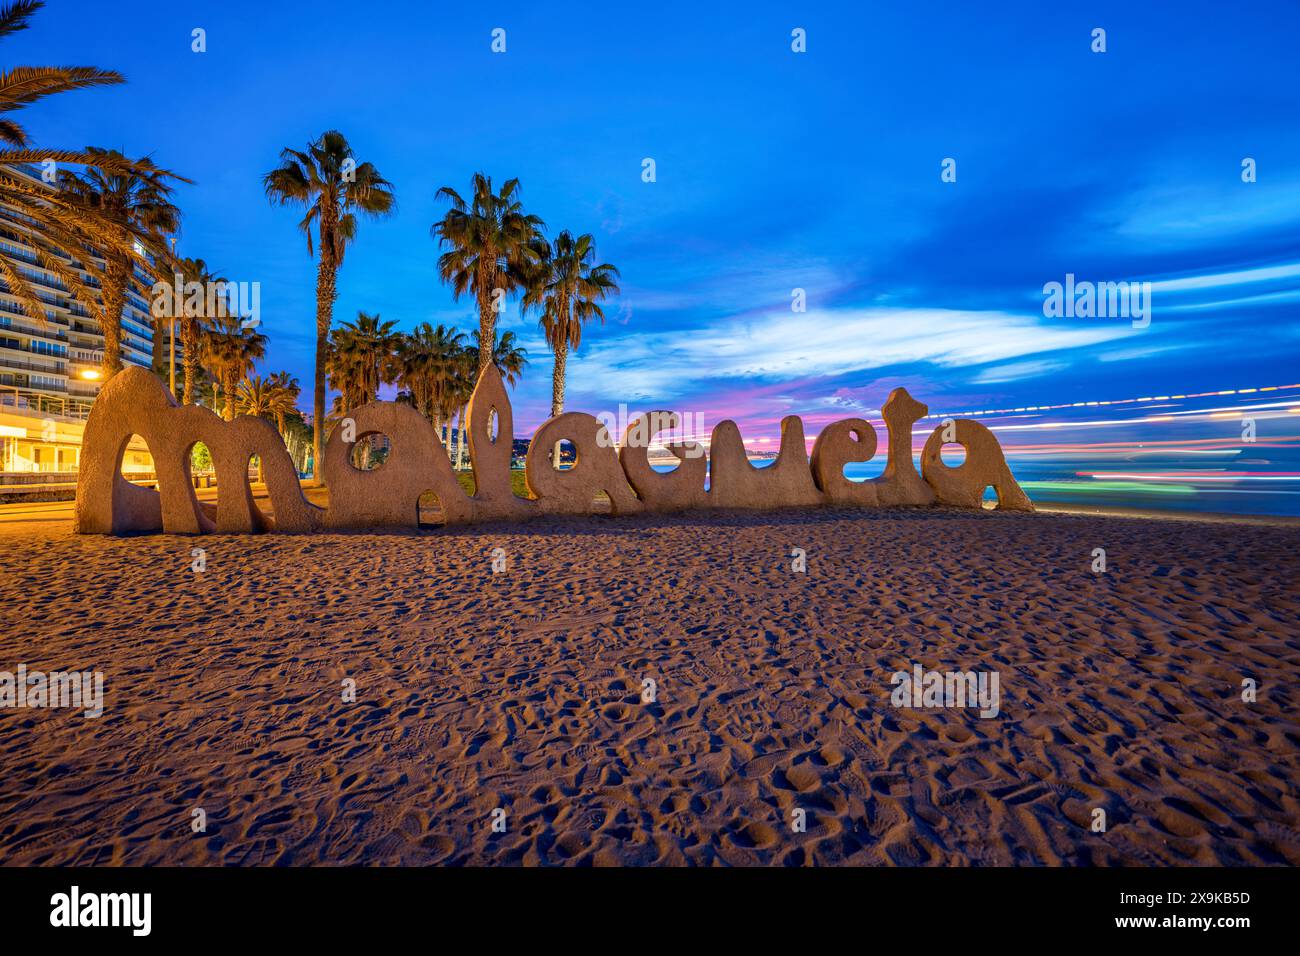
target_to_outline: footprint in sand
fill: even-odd
[[[603,708],[602,713],[608,719],[621,722],[627,720],[632,712],[631,708],[626,704],[622,703],[612,703]]]
[[[805,764],[786,768],[775,775],[774,783],[778,786],[782,786],[782,780],[787,788],[802,793],[806,793],[816,790],[821,784],[820,776],[812,767]]]
[[[730,824],[726,835],[734,845],[743,849],[762,850],[769,849],[777,844],[778,840],[777,832],[769,825],[759,821],[746,821],[736,820]]]
[[[451,856],[455,849],[455,843],[450,837],[442,834],[431,834],[420,840],[419,845],[422,850],[428,854],[427,863],[439,863]]]

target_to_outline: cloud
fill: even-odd
[[[702,379],[740,379],[776,381],[800,377],[827,378],[858,371],[925,364],[948,369],[984,365],[1131,338],[1135,333],[1127,323],[1096,320],[1044,325],[1041,317],[993,311],[867,308],[768,314],[755,319],[732,318],[704,328],[628,335],[596,343],[579,358],[582,382],[619,381],[620,389],[634,396],[673,396],[688,391]]]
[[[1069,362],[1046,360],[1031,360],[996,366],[982,370],[972,380],[972,384],[997,384],[1039,377],[1068,368]]]
[[[1223,180],[1204,183],[1180,183],[1175,186],[1163,185],[1126,195],[1113,211],[1116,219],[1114,235],[1133,244],[1158,243],[1173,246],[1200,244],[1222,245],[1228,240],[1269,228],[1292,227],[1300,218],[1300,198],[1294,181],[1279,181],[1270,188],[1243,185],[1234,174]]]
[[[1209,289],[1292,279],[1300,279],[1300,263],[1287,263],[1279,265],[1227,272],[1194,275],[1153,281],[1152,286],[1153,292],[1176,292]]]
[[[1158,354],[1190,347],[1190,343],[1185,341],[1179,344],[1159,344],[1155,343],[1138,345],[1131,347],[1103,351],[1096,355],[1096,359],[1101,362],[1112,362],[1127,361],[1150,358]]]

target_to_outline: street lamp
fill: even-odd
[[[173,296],[170,312],[169,333],[170,358],[169,379],[170,390],[174,398],[176,392],[176,384],[175,325],[176,297]],[[170,237],[173,269],[176,267],[176,249],[177,237],[174,235]]]
[[[92,368],[85,368],[80,371],[80,377],[85,380],[92,381],[98,380],[101,376],[100,370]]]

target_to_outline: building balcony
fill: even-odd
[[[16,356],[24,354],[21,350],[12,349],[0,345],[0,369],[7,370],[20,370],[67,377],[66,363],[60,362],[46,362],[34,361]]]
[[[27,322],[21,322],[4,315],[0,315],[0,329],[17,333],[67,343],[67,333],[57,324],[51,321],[43,329]]]

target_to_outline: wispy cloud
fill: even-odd
[[[1069,363],[1064,361],[1042,360],[1032,360],[995,366],[981,370],[972,380],[972,384],[998,384],[1038,377],[1068,368]]]
[[[1049,325],[1039,317],[992,311],[868,308],[765,315],[755,319],[726,321],[706,328],[621,337],[617,342],[596,342],[578,360],[578,379],[587,382],[618,381],[620,389],[633,395],[660,396],[679,394],[701,378],[771,381],[806,376],[833,377],[851,372],[926,364],[949,369],[977,366],[1131,338],[1135,332],[1126,324],[1103,322]]]
[[[1288,263],[1279,265],[1249,269],[1193,275],[1152,281],[1152,292],[1175,292],[1192,291],[1251,284],[1275,282],[1292,279],[1300,279],[1300,263]]]

